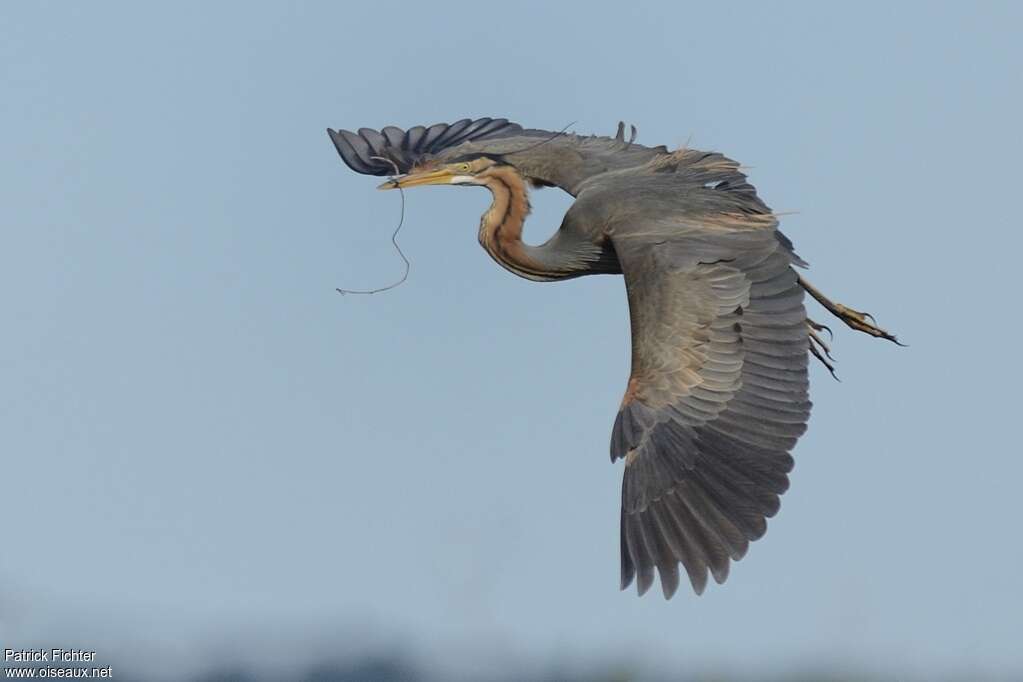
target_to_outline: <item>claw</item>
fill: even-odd
[[[817,334],[815,330],[811,329],[809,333],[811,340],[826,356],[830,360],[835,361],[831,354],[829,345]]]
[[[806,322],[810,326],[812,330],[817,331],[826,331],[829,335],[829,339],[833,341],[833,334],[832,330],[828,326],[818,323],[811,319],[807,318]]]
[[[853,329],[878,338],[883,338],[901,346],[906,346],[896,338],[896,336],[877,326],[876,319],[869,313],[861,312],[850,308],[840,303],[833,303],[835,310],[831,311],[848,326]]]
[[[867,312],[857,311],[837,302],[835,306],[839,309],[840,313],[853,317],[864,323],[869,319],[871,325],[876,327],[877,324],[876,319],[873,315]]]
[[[835,371],[835,367],[820,351],[815,344],[813,339],[809,345],[810,352],[825,366],[836,381],[841,381]],[[811,339],[815,338],[811,331]],[[829,354],[827,358],[831,358]]]

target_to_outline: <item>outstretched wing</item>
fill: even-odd
[[[451,124],[436,124],[429,127],[417,126],[406,131],[390,125],[379,131],[361,127],[357,132],[327,130],[345,164],[358,173],[382,176],[409,172],[432,161],[443,161],[469,153],[488,153],[501,156],[538,184],[558,186],[574,196],[583,180],[614,170],[638,166],[668,152],[664,146],[648,147],[634,143],[636,132],[634,126],[626,139],[625,125],[620,122],[616,136],[580,136],[570,132],[523,128],[502,118],[483,118],[474,120],[464,119]]]
[[[807,369],[808,346],[802,290],[791,266],[794,257],[771,228],[734,229],[636,224],[612,238],[627,285],[633,341],[631,377],[612,433],[611,458],[625,458],[621,519],[621,573],[623,590],[636,577],[640,595],[651,586],[656,567],[666,599],[678,589],[680,562],[697,594],[705,588],[708,570],[719,584],[727,578],[730,560],[738,560],[766,530],[766,519],[776,513],[794,463],[789,452],[805,429],[809,413]]]
[[[463,119],[451,124],[439,123],[428,127],[416,126],[406,131],[390,125],[379,131],[362,127],[355,133],[345,130],[326,130],[343,160],[352,170],[360,173],[381,176],[394,174],[394,167],[389,161],[393,162],[401,173],[406,173],[423,160],[467,142],[520,135],[524,132],[521,126],[502,118],[482,118],[474,120]]]

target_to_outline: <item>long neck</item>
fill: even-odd
[[[480,244],[496,262],[511,272],[524,278],[536,281],[554,281],[578,276],[587,273],[588,250],[565,248],[564,239],[553,238],[542,246],[527,245],[521,240],[524,221],[530,210],[525,181],[514,168],[501,166],[490,170],[486,175],[484,184],[493,194],[493,203],[481,219],[479,233]]]

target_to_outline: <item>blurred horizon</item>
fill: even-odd
[[[982,667],[954,666],[939,670],[902,665],[895,667],[886,662],[809,655],[796,660],[779,660],[766,665],[703,658],[687,662],[652,660],[644,656],[612,653],[580,657],[551,651],[545,656],[525,656],[507,643],[480,638],[468,645],[463,642],[426,646],[410,633],[365,632],[361,623],[276,623],[273,628],[240,624],[231,629],[196,627],[190,639],[168,638],[150,621],[137,620],[129,629],[123,621],[101,635],[93,631],[88,638],[96,655],[92,663],[5,664],[5,668],[41,667],[112,666],[113,679],[125,681],[178,680],[189,682],[265,682],[284,679],[299,682],[596,682],[876,682],[895,679],[905,682],[955,682],[1020,679],[1020,668],[995,671]],[[81,635],[74,635],[75,618],[42,628],[43,636],[23,638],[18,648],[80,647]],[[86,617],[91,625],[105,619]]]

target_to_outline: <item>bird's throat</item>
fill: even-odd
[[[522,230],[524,222],[530,211],[527,186],[523,177],[511,166],[491,169],[484,184],[493,194],[493,203],[480,219],[479,242],[491,257],[503,267],[515,274],[531,280],[548,281],[565,278],[568,274],[563,268],[551,267],[529,252],[536,250],[522,242]]]

